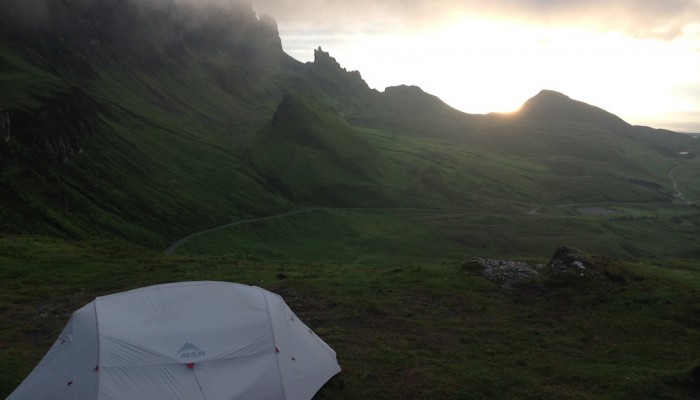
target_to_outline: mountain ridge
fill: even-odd
[[[300,63],[283,52],[275,21],[270,16],[257,16],[250,6],[199,9],[166,0],[142,9],[129,0],[88,2],[67,0],[60,2],[43,2],[54,22],[43,27],[5,24],[0,28],[3,120],[9,121],[0,150],[0,201],[22,211],[6,212],[0,230],[15,232],[51,232],[72,237],[100,234],[134,240],[157,247],[191,231],[236,219],[302,207],[342,205],[386,205],[454,208],[488,204],[493,197],[505,202],[557,202],[574,195],[582,199],[634,199],[672,201],[662,189],[666,177],[663,172],[651,172],[621,150],[630,147],[664,165],[672,162],[647,152],[651,150],[672,160],[685,151],[690,159],[698,152],[684,136],[637,131],[606,111],[546,90],[526,102],[518,118],[462,113],[419,88],[402,85],[379,92],[369,87],[358,71],[347,71],[327,52],[316,48],[314,63]],[[596,195],[602,183],[577,184],[570,180],[589,176],[618,185],[620,189]],[[317,159],[318,165],[301,168],[288,148]],[[509,177],[524,172],[535,182],[531,188]],[[573,159],[582,166],[542,156],[553,152]],[[636,187],[628,183],[651,180],[658,186]],[[42,129],[32,128],[30,121],[44,121]],[[67,101],[69,93],[79,93],[79,101]],[[265,154],[267,139],[270,144],[274,157]],[[502,162],[502,153],[517,161]],[[28,224],[32,214],[43,216]],[[551,171],[552,176],[541,176],[543,170]],[[12,14],[0,17],[6,23]]]

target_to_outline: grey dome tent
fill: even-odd
[[[222,282],[182,282],[147,287],[97,298],[74,313],[57,340],[37,366],[7,399],[12,400],[200,400],[275,399],[310,400],[326,381],[340,371],[334,351],[295,316],[280,296],[258,287]]]

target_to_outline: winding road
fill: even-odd
[[[689,205],[692,204],[689,200],[687,200],[680,190],[677,182],[673,175],[673,174],[676,170],[680,168],[680,166],[674,166],[668,173],[668,177],[672,182],[674,186],[674,188],[676,192],[676,197],[682,200],[684,203]]]
[[[267,216],[247,219],[233,222],[199,231],[179,239],[172,243],[164,250],[164,254],[173,256],[179,247],[194,238],[201,235],[240,225],[280,218],[286,217],[299,214],[320,211],[346,210],[365,211],[376,211],[389,210],[393,211],[448,212],[483,211],[488,211],[490,210],[478,209],[454,208],[455,209],[439,208],[404,208],[400,207],[394,208],[374,208],[352,207],[317,207],[304,209]]]
[[[304,209],[272,215],[241,220],[214,227],[193,233],[177,240],[171,244],[164,250],[164,254],[173,256],[179,247],[194,238],[198,236],[240,225],[280,218],[306,213],[318,211],[341,210],[382,210],[405,211],[430,211],[451,212],[474,211],[473,209],[450,209],[428,208],[350,208],[317,207]],[[673,175],[674,172],[682,166],[675,166],[669,170],[668,175],[673,184],[676,193],[675,197],[683,201],[684,204],[691,205],[692,203],[686,199],[680,190],[677,182]],[[564,204],[560,205],[556,205],[556,207],[565,207],[589,205],[591,204]],[[523,214],[532,215],[537,214],[541,207],[537,207]]]
[[[237,221],[211,228],[196,232],[177,240],[164,250],[164,254],[171,255],[175,253],[178,247],[179,247],[195,237],[216,231],[239,225],[280,218],[298,214],[322,210],[322,208],[308,208],[310,209],[305,209],[273,215],[242,220]]]
[[[686,198],[682,193],[679,188],[679,186],[673,174],[677,170],[682,167],[678,165],[670,169],[668,173],[668,177],[673,184],[675,192],[675,197],[681,200],[683,204],[688,205],[694,204]],[[559,204],[552,207],[565,208],[571,207],[590,206],[601,206],[601,203],[583,203],[575,204],[572,203],[568,204]],[[542,207],[536,207],[529,211],[522,214],[524,215],[532,215],[537,214]],[[638,203],[606,203],[610,205],[616,204],[633,205]]]

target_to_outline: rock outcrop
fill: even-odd
[[[7,143],[10,139],[10,113],[1,106],[0,107],[0,143]]]
[[[280,36],[279,35],[278,26],[276,20],[272,17],[266,14],[262,14],[259,19],[259,34],[260,40],[265,42],[265,47],[270,47],[275,49],[281,51],[283,50]]]
[[[487,279],[499,285],[503,288],[508,289],[515,283],[537,276],[544,266],[541,264],[531,264],[524,262],[509,260],[495,260],[476,258],[471,261],[471,270],[483,276]]]
[[[591,268],[590,264],[586,259],[582,252],[574,248],[566,246],[560,246],[555,252],[550,261],[546,266],[543,264],[531,264],[526,262],[510,260],[496,260],[476,258],[463,265],[462,269],[470,274],[483,276],[487,279],[497,284],[505,289],[509,289],[513,285],[525,280],[535,277],[541,274],[551,274],[555,275],[566,274],[573,274],[577,276],[584,276],[586,270]]]
[[[349,71],[341,66],[336,59],[320,47],[314,50],[314,62],[307,64],[312,76],[321,86],[330,91],[336,93],[342,93],[347,96],[355,93],[362,93],[369,91],[369,87],[362,77],[359,71]]]
[[[314,49],[314,65],[321,68],[340,71],[347,72],[346,68],[342,68],[335,58],[330,56],[330,53],[324,51],[320,45],[317,49]]]
[[[90,97],[81,91],[76,90],[71,92],[58,94],[53,98],[45,100],[43,107],[33,110],[15,110],[12,115],[12,138],[15,139],[41,159],[54,164],[63,164],[82,151],[85,138],[92,136],[97,131],[98,117],[97,107]],[[7,124],[9,128],[9,115]]]
[[[73,0],[54,1],[50,0],[6,0],[0,18],[0,35],[21,43],[51,62],[78,73],[81,78],[97,77],[100,68],[122,65],[135,65],[147,72],[155,74],[167,67],[164,58],[179,59],[187,49],[198,52],[227,52],[249,63],[263,63],[284,57],[277,24],[272,17],[265,15],[258,18],[250,3],[228,2],[180,2],[172,0],[93,0],[89,1]]]
[[[567,246],[560,246],[555,252],[547,266],[555,273],[561,273],[572,272],[580,274],[583,274],[586,269],[590,268],[590,263],[585,258],[580,250]]]

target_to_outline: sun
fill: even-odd
[[[692,42],[679,41],[670,43],[659,40],[631,37],[621,31],[601,31],[587,26],[546,26],[525,21],[473,16],[465,14],[441,24],[411,29],[373,32],[347,31],[337,35],[315,37],[311,34],[297,36],[297,46],[311,49],[321,45],[347,69],[359,71],[370,87],[381,90],[388,86],[407,84],[420,86],[424,91],[436,95],[453,107],[469,113],[508,112],[516,110],[529,98],[543,89],[556,90],[576,99],[599,106],[622,117],[632,123],[668,120],[674,111],[696,111],[700,106],[697,101],[678,93],[678,88],[687,87],[690,77],[695,77],[696,87],[700,87],[700,76],[696,73],[700,65],[700,53]]]

